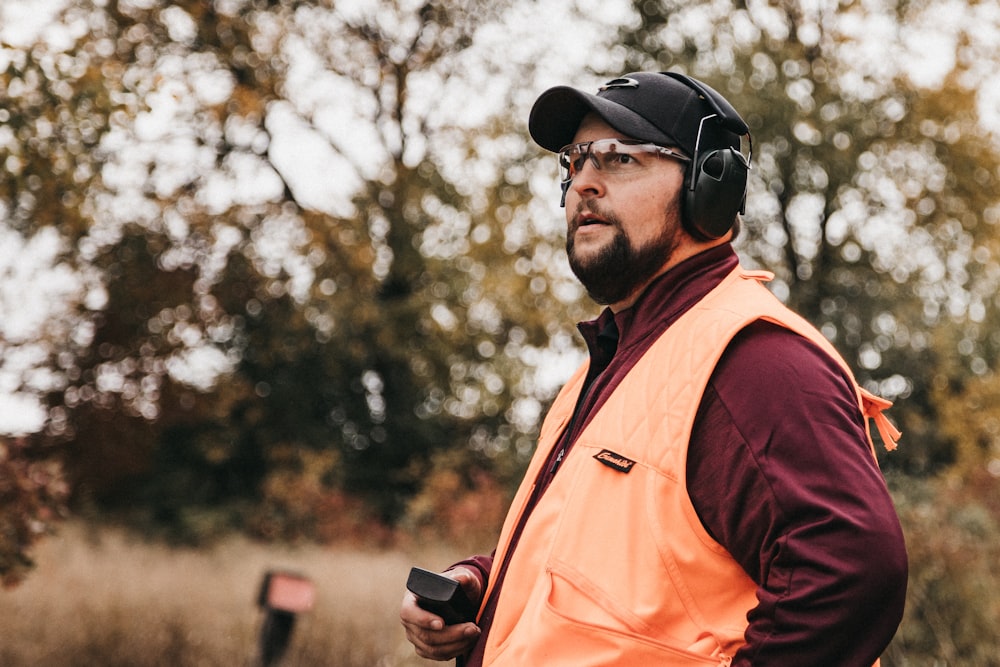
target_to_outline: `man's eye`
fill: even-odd
[[[638,160],[632,155],[626,153],[610,152],[603,156],[601,163],[610,169],[620,169],[638,166]]]

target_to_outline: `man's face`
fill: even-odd
[[[690,238],[680,227],[680,194],[683,183],[683,164],[672,159],[656,158],[649,166],[635,173],[611,174],[598,169],[587,159],[573,179],[566,196],[567,252],[572,269],[593,299],[602,304],[609,304],[616,310],[629,306],[651,280],[669,268],[678,246]],[[629,139],[592,114],[584,119],[575,136],[574,143],[613,138]]]

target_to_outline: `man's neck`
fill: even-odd
[[[709,249],[730,243],[731,232],[722,238],[706,242],[697,241],[688,235],[684,233],[685,242],[678,245],[658,272],[640,286],[624,299],[608,306],[612,312],[617,313],[632,307],[652,283],[672,269],[689,259]]]

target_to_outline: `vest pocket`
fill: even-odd
[[[550,578],[550,587],[547,605],[554,613],[559,614],[561,609],[579,613],[585,609],[598,612],[597,617],[590,622],[600,622],[606,615],[625,631],[645,635],[653,635],[652,627],[626,607],[589,580],[582,574],[567,564],[556,561],[549,564],[547,571]]]
[[[562,645],[575,656],[578,662],[568,661],[564,664],[589,665],[630,664],[667,664],[678,667],[723,666],[730,664],[730,657],[699,655],[654,639],[656,631],[641,618],[569,565],[557,561],[549,564],[546,571],[549,586],[543,612],[550,617],[544,621]]]

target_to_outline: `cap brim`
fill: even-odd
[[[536,143],[549,151],[556,152],[572,142],[583,119],[589,113],[595,113],[614,129],[633,139],[668,145],[675,141],[637,113],[615,102],[565,86],[559,86],[543,92],[532,107],[529,117],[529,133]]]

